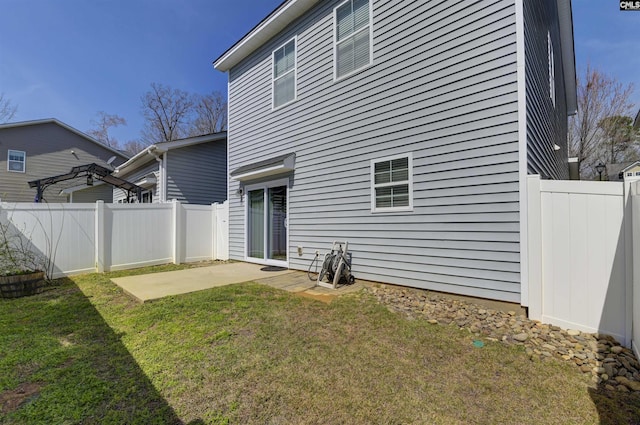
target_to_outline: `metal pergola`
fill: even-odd
[[[37,188],[37,194],[34,202],[42,202],[43,198],[43,194],[46,188],[57,183],[82,177],[87,177],[87,185],[91,186],[93,183],[93,179],[97,179],[126,191],[128,200],[132,199],[132,194],[141,203],[142,193],[143,189],[139,186],[118,177],[112,175],[111,170],[94,163],[85,165],[73,167],[69,173],[36,180],[28,182],[30,188]]]

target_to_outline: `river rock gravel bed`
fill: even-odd
[[[561,359],[575,365],[583,373],[591,376],[592,381],[608,391],[640,392],[640,365],[632,351],[622,346],[612,337],[608,335],[584,333],[576,330],[568,330],[535,321],[513,311],[504,312],[431,292],[385,286],[380,287],[372,286],[365,289],[391,311],[401,313],[411,319],[422,318],[433,324],[451,325],[468,331],[479,338],[491,341],[524,346],[527,354],[532,361],[543,361],[553,358]]]

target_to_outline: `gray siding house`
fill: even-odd
[[[145,191],[143,193],[143,202],[161,203],[176,199],[184,203],[199,204],[209,204],[226,201],[227,197],[227,132],[213,134],[154,144],[144,149],[125,163],[116,168],[114,175],[142,187]],[[113,202],[125,202],[127,193],[119,189],[113,188]]]
[[[28,182],[39,179],[69,173],[72,167],[94,163],[108,168],[107,161],[113,157],[112,165],[116,166],[125,162],[129,158],[126,154],[105,145],[85,134],[55,119],[39,120],[4,124],[0,125],[0,200],[6,202],[34,202],[36,190],[29,187]],[[43,195],[46,202],[70,202],[68,188],[79,184],[78,179],[57,184],[48,188]],[[94,202],[100,200],[111,202],[112,190],[105,191],[97,187],[87,189],[83,194],[83,199],[87,202]]]
[[[566,140],[567,116],[576,111],[576,85],[570,0],[489,0],[483,1],[287,0],[214,62],[215,69],[228,73],[229,105],[228,140],[229,146],[230,258],[306,270],[317,251],[327,252],[333,240],[348,240],[355,278],[527,304],[527,175],[535,173],[559,180],[569,176]]]

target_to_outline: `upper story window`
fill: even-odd
[[[24,173],[26,169],[26,153],[23,151],[12,150],[8,150],[8,156],[7,167],[8,171],[13,172],[20,172]]]
[[[549,93],[554,107],[556,106],[555,91],[555,69],[554,58],[553,45],[551,37],[548,31],[548,61],[549,83]]]
[[[372,212],[397,211],[411,211],[413,206],[412,187],[412,158],[411,154],[405,155],[384,158],[377,160],[372,160],[371,165],[372,195]]]
[[[334,13],[335,25],[334,52],[334,70],[336,80],[371,64],[372,59],[371,8],[369,0],[347,0],[335,9]]]
[[[296,96],[296,39],[294,38],[273,52],[273,107],[277,108],[295,100]]]

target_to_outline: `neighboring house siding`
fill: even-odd
[[[544,178],[561,179],[569,179],[567,139],[567,113],[562,62],[562,51],[560,41],[556,1],[551,0],[533,1],[523,0],[525,42],[526,106],[527,141],[528,151],[528,173],[539,174]],[[551,37],[555,64],[555,108],[549,93],[548,33]],[[555,150],[553,145],[558,145],[561,150]]]
[[[0,200],[10,202],[33,202],[36,195],[36,189],[29,188],[28,182],[34,180],[68,173],[72,167],[94,163],[105,166],[108,159],[113,156],[112,152],[54,123],[44,123],[31,125],[4,128],[0,129]],[[26,173],[7,172],[7,154],[9,149],[22,151],[26,151]],[[66,202],[66,195],[60,195],[60,190],[83,183],[82,179],[76,179],[57,184],[48,188],[44,193],[44,199],[48,202]],[[118,165],[125,161],[125,157],[115,160],[114,165]]]
[[[229,170],[279,155],[296,152],[296,170],[290,180],[289,207],[289,264],[292,269],[307,270],[316,249],[323,253],[330,248],[332,240],[348,240],[356,278],[512,301],[520,301],[518,135],[515,6],[513,0],[475,3],[452,2],[375,1],[373,8],[373,65],[349,78],[333,81],[333,8],[342,1],[323,1],[291,26],[232,69],[229,74]],[[370,160],[411,152],[413,161],[413,211],[400,213],[371,213]],[[272,111],[271,84],[271,52],[295,35],[297,39],[297,101]],[[230,257],[238,260],[245,259],[245,198],[234,195],[240,183],[230,180]],[[302,246],[305,253],[299,258],[295,247]]]
[[[223,202],[227,199],[226,188],[227,171],[226,154],[226,141],[217,141],[174,149],[167,152],[167,200],[175,199],[192,204],[209,204],[217,202]]]
[[[81,190],[75,191],[70,199],[74,203],[94,203],[100,199],[106,203],[111,203],[113,199],[113,189],[111,185],[104,183],[106,184],[97,185]]]
[[[160,199],[158,191],[158,185],[157,178],[159,174],[159,164],[154,158],[150,156],[151,160],[147,164],[131,173],[122,175],[120,174],[114,174],[118,177],[135,184],[143,178],[154,172],[156,177],[156,181],[155,185],[142,187],[146,190],[151,189],[153,190],[153,203],[158,203]],[[116,203],[126,199],[127,193],[122,189],[113,187],[113,202]]]

